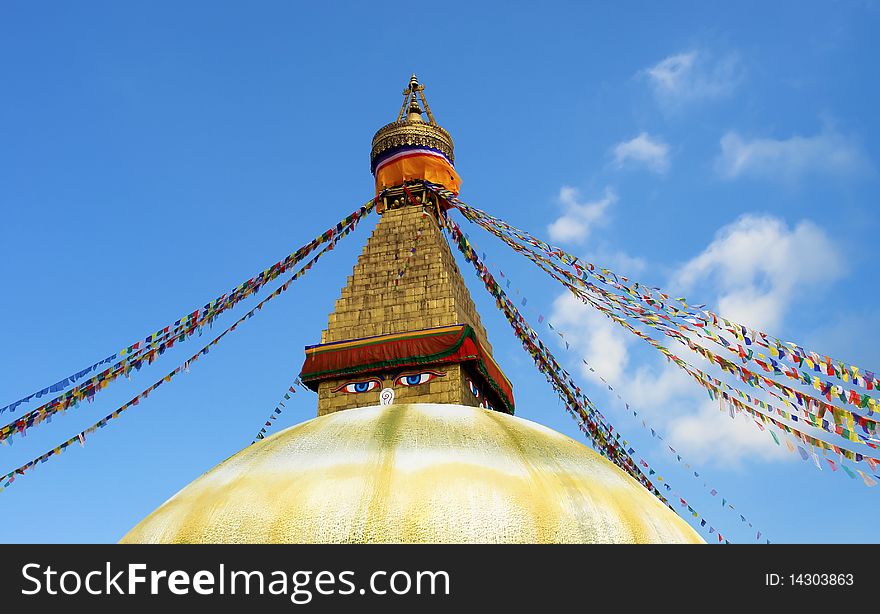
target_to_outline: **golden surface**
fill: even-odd
[[[301,423],[245,449],[198,478],[142,521],[123,538],[122,543],[191,542],[199,543],[372,542],[586,542],[590,543],[703,542],[692,528],[617,467],[582,444],[536,423],[490,411],[459,405],[403,404],[346,410]]]

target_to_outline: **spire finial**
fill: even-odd
[[[430,124],[437,125],[424,94],[425,85],[419,83],[417,76],[413,73],[405,90],[403,91],[404,101],[398,116],[398,121],[404,120],[409,121],[424,122],[421,116],[423,112],[419,103],[420,98],[428,116]],[[406,117],[403,116],[406,111]]]

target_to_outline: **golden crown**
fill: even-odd
[[[442,153],[454,164],[454,146],[452,138],[448,132],[437,124],[424,95],[425,86],[419,83],[416,75],[412,75],[408,85],[403,93],[404,101],[396,120],[380,128],[372,139],[371,159],[371,171],[375,171],[376,159],[389,150],[409,146],[429,147]],[[423,118],[419,98],[424,106],[428,119],[427,123]]]

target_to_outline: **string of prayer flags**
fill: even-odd
[[[795,436],[806,445],[822,449],[824,453],[830,449],[852,460],[866,462],[872,470],[876,468],[879,460],[814,437],[788,424],[774,418],[743,402],[721,389],[722,386],[734,392],[740,397],[752,400],[753,404],[767,411],[773,410],[785,418],[797,421],[797,417],[749,396],[728,384],[709,376],[672,353],[664,346],[649,336],[643,333],[615,314],[606,314],[613,320],[653,346],[710,392],[710,396],[720,402],[722,411],[726,406],[733,413],[743,411],[755,418],[755,425],[763,429],[762,425],[772,426],[787,434]],[[822,424],[811,422],[811,425],[822,428]],[[771,434],[778,445],[777,437],[771,431]],[[787,439],[786,443],[791,446]]]
[[[13,411],[20,405],[64,390],[101,366],[107,364],[113,364],[109,368],[81,383],[74,389],[34,410],[38,412],[49,406],[63,405],[65,409],[85,398],[91,397],[119,375],[128,374],[132,368],[139,369],[143,362],[150,363],[176,342],[183,341],[195,331],[209,324],[219,315],[253,294],[304,259],[319,246],[325,243],[351,224],[356,223],[371,211],[382,194],[374,198],[344,218],[334,226],[287,256],[234,288],[231,292],[224,294],[168,325],[123,348],[115,353],[41,390],[1,407],[0,412]]]
[[[570,406],[580,407],[573,393],[569,390],[560,372],[558,364],[544,348],[536,344],[534,339],[525,332],[524,321],[518,312],[481,262],[455,223],[447,219],[445,223],[452,236],[453,240],[468,261],[473,264],[490,293],[496,298],[496,302],[513,327],[515,332],[537,363],[539,367]],[[609,435],[610,431],[603,429],[601,425],[589,422],[591,439],[609,459],[618,459],[622,467],[628,470],[631,463],[619,460],[620,454]]]
[[[777,388],[800,404],[813,402],[818,404],[822,410],[834,413],[843,412],[847,420],[858,422],[868,436],[874,436],[877,430],[877,420],[831,403],[832,394],[843,402],[867,410],[869,416],[873,414],[873,408],[877,406],[877,401],[867,395],[860,395],[854,390],[847,391],[841,387],[802,372],[792,369],[782,371],[774,359],[740,348],[736,352],[724,338],[698,327],[694,328],[678,322],[677,328],[709,339],[727,349],[735,352],[746,361],[752,361],[770,375],[783,374],[789,378],[817,389],[827,398],[827,403],[807,393],[798,391],[765,375],[758,378],[745,368],[739,370],[758,385],[765,384]],[[626,296],[610,293],[560,268],[551,260],[542,258],[537,254],[512,241],[507,237],[496,232],[498,236],[514,249],[532,260],[557,280],[565,284],[566,280],[596,295],[597,299],[605,299],[615,305],[606,304],[606,308],[612,310],[618,308],[627,311],[626,316],[634,318],[669,335],[675,335],[678,341],[685,343],[693,350],[706,354],[709,350],[695,342],[692,335],[685,336],[663,320],[672,321],[668,316],[657,317],[646,313],[644,308]],[[546,269],[549,265],[558,275]]]
[[[407,253],[404,263],[395,280],[395,285],[399,285],[400,281],[405,275],[410,266],[412,260],[416,254],[417,248],[423,233],[423,228],[418,228],[415,237],[413,240],[411,247]],[[428,220],[428,214],[424,206],[422,209],[422,224],[426,223]]]
[[[102,365],[111,363],[117,359],[118,353],[115,353],[59,381],[38,391],[28,395],[18,400],[0,408],[0,414],[9,411],[15,411],[19,405],[27,403],[33,399],[38,399],[53,393],[61,392],[70,385],[96,369]]]
[[[532,247],[543,251],[553,258],[573,268],[580,278],[593,278],[618,290],[628,296],[639,300],[650,309],[670,315],[690,323],[697,334],[705,332],[714,339],[719,337],[709,332],[710,328],[729,333],[747,346],[755,345],[765,349],[772,355],[763,360],[777,369],[777,359],[853,384],[870,391],[878,387],[875,373],[830,357],[803,348],[795,343],[782,341],[765,332],[749,328],[706,309],[706,305],[689,305],[684,297],[672,299],[658,288],[647,287],[609,270],[584,261],[559,248],[548,244],[490,214],[465,204],[447,190],[435,184],[426,183],[426,186],[462,212],[465,216],[495,234],[508,233]],[[851,403],[867,403],[873,411],[879,401],[871,396],[847,393],[846,397],[852,399]],[[750,357],[749,351],[743,354]]]
[[[725,383],[710,377],[671,352],[664,346],[652,338],[637,330],[622,318],[614,314],[606,313],[610,318],[653,346],[697,381],[700,385],[709,390],[712,398],[717,399],[732,412],[742,410],[756,418],[755,424],[763,429],[762,424],[773,426],[788,434],[792,434],[809,446],[818,447],[824,450],[833,450],[853,460],[864,460],[873,470],[878,461],[872,458],[811,436],[794,427],[775,419],[748,405],[720,389],[721,385],[734,392],[740,397],[747,399],[760,408],[769,411],[774,410],[783,417],[797,422],[797,417],[752,397]],[[811,420],[811,425],[840,434],[847,434],[843,430],[831,431],[828,426]],[[774,434],[774,440],[778,441]]]
[[[283,293],[319,260],[322,255],[331,250],[339,240],[350,233],[357,226],[354,219],[349,225],[330,238],[330,243],[320,251],[298,271],[220,334],[179,366],[132,399],[121,406],[113,412],[86,429],[25,464],[0,477],[0,493],[8,487],[21,475],[53,457],[67,450],[70,445],[77,443],[84,445],[87,436],[106,425],[132,407],[139,405],[140,401],[147,398],[152,391],[182,373],[189,373],[190,366],[198,360],[200,356],[208,354],[211,347],[219,343],[222,338],[237,329],[238,325],[251,318],[270,301]]]
[[[874,389],[873,372],[860,373],[858,367],[847,367],[841,375],[844,363],[837,361],[839,367],[836,371],[830,357],[821,357],[814,352],[809,353],[794,344],[783,345],[781,341],[775,340],[775,345],[766,341],[770,336],[765,333],[756,332],[704,310],[705,305],[690,306],[704,311],[690,311],[685,299],[679,299],[681,308],[657,299],[657,295],[668,301],[670,297],[655,287],[653,294],[650,289],[635,282],[633,286],[627,285],[628,279],[607,269],[601,269],[590,263],[585,263],[558,248],[549,245],[484,212],[464,204],[452,195],[450,203],[460,209],[464,215],[495,234],[503,230],[533,247],[544,250],[552,257],[574,268],[577,274],[585,278],[589,275],[624,292],[633,297],[641,298],[651,308],[664,310],[676,316],[691,320],[699,335],[701,327],[707,329],[720,320],[724,322],[727,330],[749,345],[754,344],[767,348],[774,356],[791,359],[795,365],[805,362],[815,370],[819,370],[818,364],[823,364],[828,374],[839,376],[845,381],[850,380],[867,389]],[[787,345],[798,349],[794,353],[790,350],[786,354]],[[871,408],[875,406],[877,400],[872,398]],[[865,395],[860,398],[865,402]]]
[[[851,441],[865,443],[872,447],[876,447],[871,441],[877,430],[877,421],[825,402],[808,394],[798,392],[785,385],[757,375],[695,343],[689,336],[640,316],[635,316],[630,313],[612,315],[614,310],[609,308],[608,304],[601,305],[601,299],[589,296],[566,281],[554,276],[580,299],[601,311],[619,323],[618,317],[629,317],[657,330],[683,344],[709,362],[720,366],[723,370],[736,376],[745,383],[753,387],[758,388],[779,399],[787,405],[794,399],[801,406],[805,417],[815,425],[830,432],[835,432]],[[821,416],[827,412],[831,413],[835,426],[833,430],[828,427],[829,422]],[[781,396],[766,386],[783,391],[786,396]],[[855,423],[864,430],[864,435],[855,431]],[[665,354],[669,353],[666,348],[655,346]],[[814,407],[818,414],[811,411]]]
[[[371,209],[375,200],[343,219],[349,223],[341,227],[337,225],[295,252],[285,260],[241,285],[229,295],[224,295],[208,305],[204,310],[199,310],[177,322],[185,322],[169,333],[170,327],[166,327],[164,335],[148,336],[149,343],[112,367],[85,381],[61,395],[0,428],[0,443],[16,433],[21,433],[49,419],[58,412],[74,407],[84,400],[91,402],[96,394],[119,376],[128,376],[132,370],[139,371],[143,364],[149,364],[177,342],[181,342],[213,321],[215,317],[256,292],[263,286],[294,266],[323,243],[329,243],[318,255],[333,248],[338,239],[348,234]],[[294,275],[301,276],[317,262],[316,256]],[[151,345],[154,341],[160,344],[155,348]]]
[[[99,428],[103,428],[108,422],[115,419],[122,413],[131,407],[136,406],[154,390],[164,383],[169,381],[181,372],[188,373],[191,365],[204,355],[225,336],[236,329],[238,325],[251,318],[270,301],[285,292],[293,282],[303,276],[326,252],[331,251],[338,241],[349,234],[357,226],[355,221],[332,237],[329,244],[320,251],[298,271],[291,276],[280,286],[237,320],[213,340],[178,367],[141,393],[101,420],[85,430],[33,460],[5,475],[0,477],[0,492],[15,481],[16,476],[21,475],[35,466],[64,451],[73,443],[84,444],[87,435]]]
[[[286,407],[284,402],[290,400],[292,395],[296,393],[295,385],[291,385],[285,393],[280,401],[275,406],[263,425],[255,436],[251,444],[252,445],[258,441],[264,439],[268,433],[268,429],[272,427],[274,423]]]

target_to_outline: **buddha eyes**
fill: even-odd
[[[394,385],[407,386],[417,386],[429,382],[438,377],[443,377],[444,374],[431,371],[417,373],[400,375],[393,380]],[[369,379],[369,380],[349,382],[335,389],[333,392],[343,392],[349,394],[360,394],[369,392],[375,390],[380,387],[381,383],[380,379]]]
[[[407,386],[414,386],[426,383],[438,377],[442,377],[443,375],[439,373],[431,371],[424,372],[413,374],[405,374],[397,377],[394,382],[396,385]]]
[[[481,395],[479,390],[471,379],[467,379],[467,383],[470,391],[473,395],[474,397],[479,399]]]
[[[494,410],[494,408],[487,399],[483,398],[479,389],[471,379],[467,379],[467,383],[470,391],[476,399],[479,399],[479,407],[484,408],[490,410]]]
[[[380,381],[376,379],[356,382],[350,382],[334,390],[334,392],[343,392],[353,394],[365,393],[374,390],[380,386]]]

